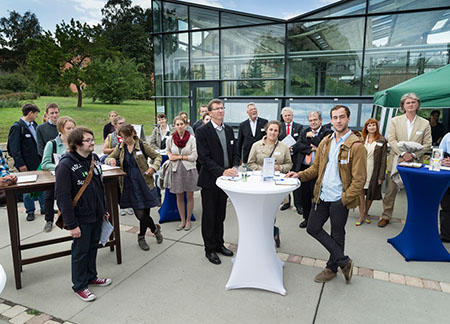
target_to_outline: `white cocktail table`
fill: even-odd
[[[301,185],[276,185],[273,180],[263,181],[260,176],[253,175],[248,177],[248,181],[231,181],[220,178],[215,182],[229,197],[236,210],[239,228],[239,238],[236,256],[233,260],[232,272],[226,286],[227,290],[239,288],[254,288],[267,290],[286,295],[286,291],[283,284],[283,269],[284,263],[277,257],[273,236],[273,230],[275,217],[281,203],[288,194]]]

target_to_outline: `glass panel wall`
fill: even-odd
[[[165,95],[168,96],[189,96],[189,83],[187,82],[166,82],[165,85]]]
[[[304,102],[291,102],[290,106],[294,111],[294,121],[301,124],[305,125],[309,125],[307,117],[310,112],[315,111],[319,111],[322,116],[322,126],[331,122],[330,113],[331,108],[338,104],[333,102],[326,103],[310,102],[302,103]],[[358,119],[358,110],[359,104],[357,103],[339,102],[339,104],[347,106],[351,110],[349,127],[356,127]]]
[[[167,110],[168,124],[172,124],[174,118],[179,112],[183,111],[187,112],[189,117],[189,99],[187,98],[167,98],[166,100],[167,108],[166,112]]]
[[[352,18],[348,19],[341,19],[288,24],[288,58],[287,91],[288,95],[300,95],[304,96],[317,95],[359,95],[360,91],[362,56],[364,33],[364,18]]]
[[[154,56],[154,69],[155,75],[154,79],[155,91],[155,95],[158,96],[163,96],[163,90],[162,92],[163,82],[163,64],[162,41],[162,37],[160,36],[154,36],[153,38]]]
[[[424,9],[440,7],[449,6],[450,4],[448,0],[426,0],[428,1],[420,0],[369,0],[369,13],[382,12],[389,12],[403,10]]]
[[[189,7],[190,29],[197,29],[214,28],[219,27],[219,11],[200,8],[194,7]]]
[[[249,25],[265,23],[270,23],[274,21],[269,19],[264,19],[242,15],[239,15],[225,12],[221,12],[221,26],[224,27],[234,26],[245,25]]]
[[[164,31],[182,31],[188,29],[188,8],[186,5],[182,5],[168,2],[164,2],[163,23]]]
[[[340,17],[352,15],[363,14],[365,13],[366,5],[366,0],[352,0],[354,1],[349,1],[333,6],[329,8],[323,9],[318,12],[311,15],[304,16],[307,19],[315,18],[334,17]]]
[[[161,1],[152,1],[152,5],[153,25],[153,31],[156,32],[160,32],[162,31],[161,12]]]
[[[450,35],[450,10],[437,11],[368,17],[368,23],[366,43],[366,52],[364,64],[364,73],[363,94],[372,95],[376,92],[390,87],[419,75],[440,67],[449,63]]]
[[[215,30],[213,31],[204,31],[191,33],[191,79],[196,80],[219,79],[219,31]]]
[[[248,118],[247,111],[247,105],[251,100],[246,101],[242,100],[238,100],[225,100],[224,105],[226,109],[225,113],[224,122],[237,125]],[[279,111],[279,101],[269,100],[264,102],[260,102],[256,101],[255,104],[258,110],[258,115],[268,120],[279,120],[278,109]]]
[[[179,34],[170,34],[164,35],[164,48],[165,68],[164,75],[166,80],[186,80],[189,78],[188,73],[188,33],[181,33]]]
[[[227,81],[222,83],[222,96],[282,96],[284,88],[284,82],[281,80],[262,80],[252,81],[247,80],[243,81]]]

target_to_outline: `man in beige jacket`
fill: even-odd
[[[387,169],[388,173],[386,183],[386,192],[383,201],[383,211],[382,218],[377,225],[384,228],[389,222],[392,216],[396,196],[398,189],[396,184],[391,178],[392,165],[395,156],[399,156],[403,161],[412,162],[416,160],[422,163],[424,154],[432,145],[431,129],[428,120],[416,115],[420,105],[420,98],[414,93],[409,93],[402,96],[400,104],[401,110],[405,114],[393,118],[390,123],[388,133],[388,139],[391,149],[389,156]],[[423,145],[423,149],[417,153],[402,152],[397,144],[401,141],[409,141],[416,142]]]

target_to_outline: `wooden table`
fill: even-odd
[[[39,262],[69,255],[71,254],[71,250],[67,250],[25,259],[22,259],[21,251],[64,242],[73,240],[71,236],[69,236],[26,244],[21,244],[18,218],[17,199],[18,195],[26,193],[44,191],[54,191],[55,177],[48,171],[31,171],[14,174],[18,176],[31,175],[38,175],[37,181],[30,183],[23,183],[5,187],[9,228],[10,234],[16,289],[22,289],[21,277],[21,273],[23,265]],[[114,228],[110,238],[106,245],[110,247],[112,252],[116,246],[116,256],[118,265],[122,263],[120,236],[118,205],[118,181],[120,176],[126,175],[122,170],[118,169],[108,170],[103,172],[104,178],[105,191],[107,202],[107,208],[111,216],[111,222]],[[99,244],[100,248],[104,246]]]

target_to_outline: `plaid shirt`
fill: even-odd
[[[8,165],[7,165],[2,152],[0,149],[0,177],[2,177],[10,174]]]

